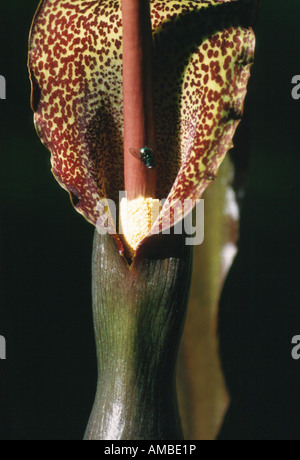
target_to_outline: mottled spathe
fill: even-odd
[[[122,71],[122,33],[121,0],[43,0],[31,30],[29,63],[33,85],[33,104],[36,128],[43,142],[51,152],[52,169],[57,180],[70,193],[75,208],[95,226],[98,218],[97,204],[104,196],[117,202],[119,190],[124,190]],[[250,0],[232,1],[187,1],[157,0],[151,2],[154,43],[154,92],[157,138],[157,198],[168,196],[163,212],[169,215],[171,204],[179,200],[183,203],[185,199],[199,199],[207,186],[212,182],[227,151],[232,145],[232,138],[242,115],[244,100],[254,54],[255,39],[251,26],[254,2]]]

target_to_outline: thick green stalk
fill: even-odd
[[[190,285],[192,262],[192,248],[185,245],[184,236],[159,235],[150,239],[143,252],[130,268],[119,254],[111,236],[101,236],[96,233],[95,237],[93,259],[93,305],[99,375],[95,402],[86,433],[85,440],[181,440],[183,436],[178,408],[175,379],[177,354],[185,319]]]

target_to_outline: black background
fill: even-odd
[[[64,191],[57,185],[50,172],[49,155],[35,134],[29,102],[30,88],[26,68],[28,31],[38,0],[11,0],[0,5],[0,73],[7,79],[7,101],[0,101],[0,332],[7,339],[7,361],[0,361],[0,439],[82,439],[93,401],[96,382],[96,366],[92,320],[90,285],[90,268],[93,228],[74,212]],[[300,439],[300,362],[291,359],[292,337],[300,334],[299,291],[299,198],[300,102],[291,99],[292,77],[300,74],[300,0],[262,0],[260,19],[257,26],[257,54],[249,92],[245,119],[236,140],[238,150],[246,139],[251,151],[250,175],[242,216],[240,250],[225,287],[221,303],[220,321],[221,349],[225,373],[232,396],[232,403],[220,435],[220,439],[267,439]]]

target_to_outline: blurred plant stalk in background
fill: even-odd
[[[179,402],[186,439],[214,440],[220,428],[228,403],[229,397],[223,375],[219,356],[217,330],[219,299],[223,285],[237,250],[239,210],[232,184],[234,173],[234,166],[229,156],[224,161],[219,171],[218,180],[204,193],[205,205],[205,239],[203,245],[194,247],[194,265],[191,292],[186,323],[182,342],[179,353],[178,378]]]

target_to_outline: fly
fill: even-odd
[[[206,179],[210,181],[214,181],[218,178],[217,177],[214,173],[205,172],[205,174],[204,174]]]
[[[155,150],[148,146],[145,146],[138,150],[139,149],[132,149],[134,148],[129,149],[131,154],[136,158],[142,161],[145,165],[147,169],[154,169],[156,165],[155,154]]]

